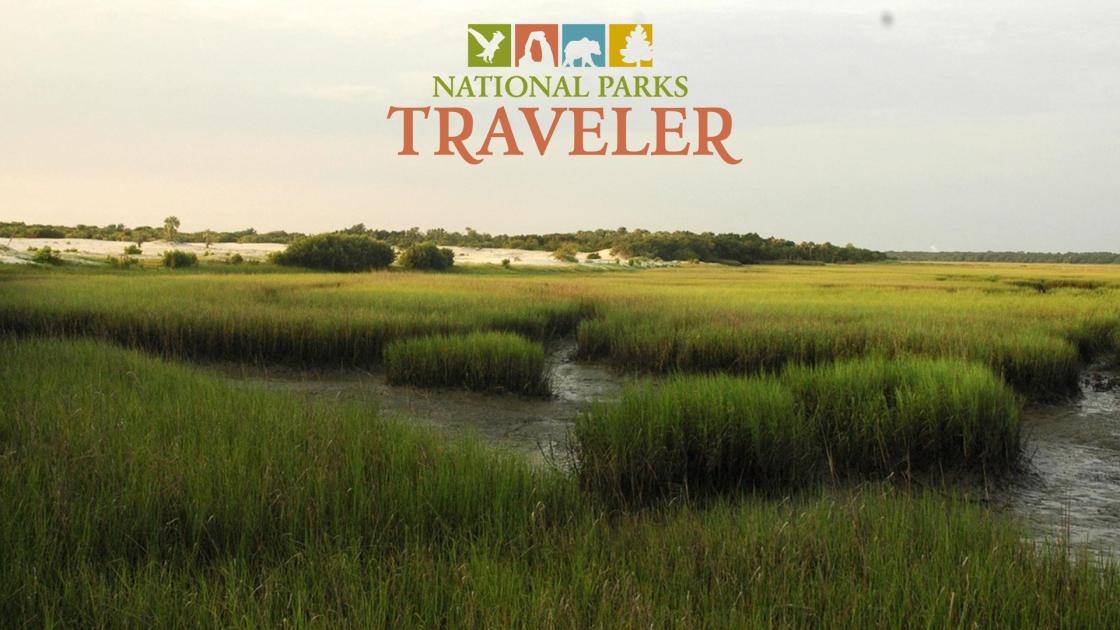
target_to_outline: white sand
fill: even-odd
[[[0,264],[27,264],[32,254],[27,248],[39,249],[46,246],[61,253],[64,259],[77,262],[91,259],[100,260],[109,255],[121,256],[125,248],[136,243],[129,242],[88,239],[61,239],[13,238],[0,240]],[[208,250],[204,243],[173,243],[161,240],[143,243],[140,258],[149,259],[160,258],[165,251],[176,250],[192,252],[201,257],[209,250],[211,259],[222,260],[228,255],[238,253],[247,260],[264,259],[270,253],[283,250],[287,245],[276,243],[213,243]],[[553,259],[551,252],[531,250],[492,248],[450,247],[455,253],[456,264],[500,264],[503,259],[509,259],[512,265],[559,266],[572,264]],[[585,261],[586,254],[578,254],[579,261],[594,264],[613,264],[617,257],[612,256],[608,249],[600,252],[601,260]]]
[[[30,264],[29,260],[5,253],[0,252],[0,264]]]
[[[500,264],[503,259],[508,259],[512,265],[551,266],[571,265],[572,264],[554,259],[551,252],[532,250],[492,248],[450,247],[455,253],[456,264]],[[586,254],[580,253],[577,257],[581,263],[585,262],[593,264],[613,264],[615,257],[611,256],[609,250],[600,251],[601,260],[586,261]]]
[[[18,255],[29,254],[26,249],[31,248],[39,249],[45,246],[63,253],[63,258],[68,258],[67,253],[79,256],[103,258],[108,255],[121,256],[126,248],[135,242],[111,241],[88,239],[60,239],[14,238],[5,240],[0,239],[0,245],[6,246]],[[214,243],[210,247],[211,256],[222,258],[227,254],[239,253],[247,259],[263,258],[272,252],[283,250],[286,245],[273,243]],[[157,258],[162,256],[165,251],[176,250],[191,252],[201,256],[208,250],[204,243],[174,243],[161,240],[144,242],[141,247],[142,253],[138,258]],[[66,250],[77,250],[70,253]]]

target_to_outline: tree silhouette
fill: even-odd
[[[170,242],[176,239],[178,229],[180,226],[180,220],[174,216],[167,216],[164,221],[164,227],[166,240]]]
[[[629,64],[639,64],[646,61],[652,61],[653,54],[652,45],[642,25],[638,24],[626,38],[626,45],[621,51],[623,62]]]

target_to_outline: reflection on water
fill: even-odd
[[[511,395],[493,395],[457,390],[387,386],[383,371],[307,371],[273,367],[219,366],[219,370],[235,380],[318,396],[361,401],[375,405],[384,415],[455,432],[473,432],[487,442],[527,454],[538,463],[549,461],[563,464],[563,452],[575,417],[589,401],[617,399],[622,383],[619,377],[600,364],[574,360],[576,345],[570,342],[552,348],[549,366],[553,396],[545,400]],[[1030,407],[1024,413],[1024,430],[1029,469],[997,493],[997,502],[1025,518],[1039,539],[1053,539],[1067,534],[1072,542],[1087,543],[1096,549],[1120,551],[1120,374],[1097,369],[1082,376],[1082,396],[1062,404]]]
[[[601,364],[575,361],[576,344],[571,341],[552,347],[549,360],[549,373],[553,396],[547,399],[505,395],[497,395],[449,389],[428,389],[387,385],[383,371],[331,370],[310,371],[279,367],[218,366],[220,371],[236,380],[317,396],[366,402],[376,406],[385,416],[457,432],[473,432],[486,442],[526,453],[537,462],[562,460],[574,417],[590,401],[615,399],[621,390],[620,378]]]
[[[1051,539],[1068,534],[1071,542],[1085,543],[1099,550],[1120,551],[1120,375],[1100,370],[1090,370],[1081,378],[1081,397],[1066,403],[1028,408],[1023,415],[1029,470],[1007,490],[1006,503],[1030,524],[1038,538]]]

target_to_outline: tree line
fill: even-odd
[[[885,260],[886,254],[848,244],[840,246],[829,243],[800,242],[774,237],[763,237],[754,232],[747,234],[679,231],[655,231],[628,228],[587,230],[560,233],[507,235],[479,232],[470,227],[461,232],[437,228],[425,230],[415,227],[405,230],[370,229],[361,223],[336,233],[367,235],[402,249],[421,243],[429,242],[442,246],[521,249],[545,251],[574,250],[581,252],[609,250],[626,257],[641,257],[671,261],[697,261],[747,264],[765,261],[843,262],[867,262]],[[102,226],[78,225],[73,227],[0,221],[0,238],[81,238],[139,242],[161,239],[181,242],[246,243],[272,242],[289,243],[306,235],[297,232],[277,231],[259,233],[252,228],[230,232],[207,230],[196,232],[180,232],[178,218],[168,217],[160,227],[144,226],[128,228],[121,224]]]
[[[142,243],[163,239],[178,242],[201,243],[287,243],[303,234],[283,231],[276,231],[260,233],[251,228],[227,232],[208,230],[193,232],[178,232],[179,222],[176,217],[168,217],[160,227],[149,226],[127,227],[122,224],[111,224],[104,226],[83,225],[67,226],[39,224],[27,224],[20,222],[0,222],[0,238],[90,239]]]
[[[895,251],[890,251],[885,254],[892,259],[912,261],[969,262],[1011,262],[1034,263],[1107,264],[1120,264],[1120,253],[1106,252],[1068,252],[1062,253],[1048,252],[998,251],[974,252],[954,251],[948,252]]]
[[[852,245],[838,246],[828,243],[799,242],[775,237],[762,237],[754,232],[745,234],[679,231],[654,231],[621,227],[613,230],[599,229],[564,233],[496,235],[480,232],[468,227],[461,233],[439,228],[423,231],[418,228],[406,230],[367,230],[364,225],[359,224],[343,231],[353,233],[364,233],[399,246],[428,241],[451,246],[520,249],[546,251],[573,249],[579,252],[610,250],[621,256],[654,258],[663,260],[748,263],[767,261],[864,262],[886,259],[882,253]]]

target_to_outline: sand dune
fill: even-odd
[[[76,262],[86,262],[103,259],[107,256],[120,256],[132,242],[77,239],[10,238],[0,241],[0,264],[29,264],[32,253],[27,250],[49,247],[62,253],[63,258]],[[152,259],[162,256],[165,251],[176,250],[192,252],[202,258],[208,251],[213,259],[220,260],[235,253],[248,260],[262,260],[272,253],[283,250],[287,245],[279,243],[213,243],[208,247],[203,243],[181,243],[159,240],[144,243],[141,247],[143,253],[137,258]],[[456,264],[499,264],[506,258],[514,265],[557,266],[573,264],[555,260],[550,252],[518,249],[492,248],[450,247],[455,253]],[[599,252],[602,259],[597,261],[587,261],[593,264],[613,264],[616,258],[607,249]],[[587,255],[580,253],[579,257],[582,263]]]

